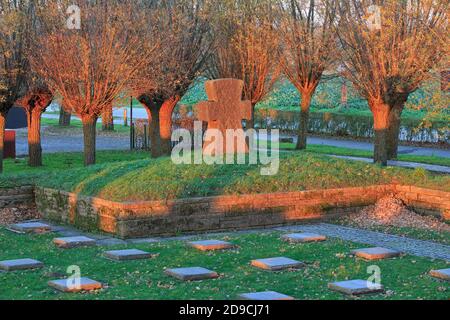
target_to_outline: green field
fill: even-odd
[[[53,235],[17,235],[0,228],[0,260],[5,260],[29,257],[42,261],[45,265],[44,269],[35,271],[0,273],[0,299],[54,300],[59,299],[75,300],[124,299],[130,300],[137,299],[153,300],[162,299],[197,299],[201,300],[216,299],[228,300],[237,298],[239,294],[250,292],[273,290],[301,299],[312,300],[324,299],[339,300],[350,298],[328,290],[327,286],[329,282],[369,278],[368,267],[375,263],[347,256],[351,250],[364,247],[364,245],[334,239],[321,243],[294,245],[280,241],[280,233],[271,232],[255,234],[233,235],[222,238],[239,246],[237,250],[209,253],[203,253],[187,247],[183,241],[172,241],[149,244],[125,245],[114,247],[97,247],[66,250],[56,248],[52,243]],[[428,299],[448,299],[450,289],[448,284],[432,278],[427,273],[433,269],[441,269],[449,266],[446,262],[407,255],[401,258],[375,262],[381,271],[381,283],[386,287],[386,293],[366,296],[357,299]],[[74,265],[80,268],[81,276],[89,277],[106,285],[105,289],[89,294],[70,294],[60,293],[47,286],[48,281],[68,277],[67,268]],[[276,257],[281,255],[304,262],[308,265],[302,270],[274,273],[258,270],[250,266],[250,260],[272,257]],[[190,267],[200,266],[214,270],[220,274],[219,279],[196,282],[182,282],[164,275],[165,268]],[[159,254],[156,258],[149,260],[122,262],[114,262],[103,258],[102,253],[106,250],[135,248]]]

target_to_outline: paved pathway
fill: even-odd
[[[83,152],[83,136],[52,136],[42,135],[42,147],[44,153],[71,152]],[[130,140],[127,136],[121,137],[117,137],[99,136],[96,142],[97,150],[128,150],[130,147]],[[16,140],[16,152],[17,156],[26,156],[28,152],[27,138],[24,136],[18,136]]]
[[[361,150],[369,151],[373,152],[374,147],[373,143],[369,142],[328,138],[318,137],[308,137],[308,144],[330,146]],[[425,156],[429,156],[450,157],[450,150],[435,148],[424,147],[408,146],[399,146],[399,154],[408,155]],[[294,138],[294,143],[298,139],[295,137],[282,135],[284,136],[281,137]]]
[[[373,143],[360,141],[317,137],[308,137],[308,144],[331,146],[362,150],[373,151],[374,148]],[[399,146],[399,154],[403,154],[423,156],[429,156],[450,157],[450,150],[434,148],[419,147],[411,146]],[[147,116],[145,110],[141,108],[137,108],[139,109],[134,109],[134,114],[135,118],[146,118]],[[59,119],[59,115],[53,114],[44,114],[43,117],[48,118]],[[114,110],[114,117],[122,117],[123,111],[121,110]],[[116,119],[114,122],[118,124],[123,124],[123,119]]]
[[[388,166],[407,168],[413,169],[417,168],[421,168],[425,169],[429,171],[440,173],[450,174],[450,167],[437,165],[433,165],[413,162],[397,161],[388,161]],[[369,158],[354,157],[348,156],[343,156],[329,155],[329,156],[341,159],[345,159],[350,160],[362,162],[373,163],[373,159]]]
[[[375,246],[384,247],[397,250],[406,253],[417,256],[426,257],[434,259],[442,259],[450,262],[450,246],[432,242],[413,239],[371,231],[335,225],[322,223],[323,224],[302,225],[277,228],[275,230],[290,232],[299,232],[297,231],[317,233],[330,237],[334,237],[349,241]]]
[[[84,233],[72,227],[60,226],[44,221],[41,221],[52,226],[53,231],[67,237],[76,236],[86,236],[97,240],[97,245],[106,246],[139,243],[150,243],[170,241],[186,241],[194,239],[209,239],[217,237],[222,237],[226,235],[235,235],[253,233],[260,233],[270,231],[293,232],[305,232],[318,233],[330,237],[339,238],[343,240],[374,246],[378,246],[396,250],[413,255],[435,259],[442,259],[450,262],[450,246],[442,244],[403,237],[359,229],[324,223],[318,224],[308,224],[265,229],[253,230],[246,230],[234,232],[225,232],[183,236],[164,238],[155,238],[132,239],[125,240],[117,239],[107,235],[97,235]]]

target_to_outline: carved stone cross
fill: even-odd
[[[248,153],[248,148],[246,144],[237,143],[246,137],[237,137],[243,134],[242,128],[242,119],[251,120],[252,112],[252,106],[250,101],[242,101],[242,95],[244,84],[243,80],[231,79],[219,79],[206,82],[205,86],[209,101],[203,101],[196,105],[197,109],[199,120],[208,122],[208,129],[217,129],[222,133],[223,139],[223,147],[217,139],[214,141],[205,141],[204,147],[204,151],[214,149],[217,154],[225,154],[227,151],[227,143],[232,143],[233,141],[227,141],[227,129],[238,130],[242,131],[234,137],[234,153]],[[211,148],[211,144],[216,144],[215,148]]]

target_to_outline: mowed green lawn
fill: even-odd
[[[450,176],[433,174],[421,169],[414,170],[398,168],[383,168],[376,165],[338,159],[309,152],[280,153],[279,173],[270,177],[261,175],[261,165],[192,165],[175,165],[170,158],[150,159],[148,153],[138,152],[98,152],[98,164],[87,168],[82,166],[82,153],[45,155],[44,160],[44,167],[36,169],[29,168],[23,159],[17,163],[6,161],[4,173],[0,178],[0,187],[35,184],[40,186],[59,189],[116,201],[131,201],[173,199],[206,196],[268,193],[365,186],[398,183],[450,191]]]
[[[348,256],[350,250],[366,246],[333,239],[320,243],[296,245],[286,243],[280,240],[281,233],[270,232],[266,233],[233,235],[219,238],[232,242],[240,247],[236,250],[206,253],[187,247],[186,242],[178,241],[111,247],[96,247],[65,250],[56,248],[52,243],[53,235],[17,235],[0,228],[0,260],[24,258],[35,258],[46,264],[44,269],[32,271],[0,273],[0,299],[179,299],[235,299],[238,294],[250,292],[271,290],[290,295],[298,299],[351,299],[348,297],[331,291],[326,287],[329,282],[357,279],[369,279],[368,267],[375,265],[381,269],[381,282],[386,288],[386,294],[380,294],[365,296],[359,299],[448,299],[450,292],[449,284],[429,277],[428,272],[433,269],[440,269],[448,267],[447,262],[410,256],[389,260],[370,262]],[[104,283],[106,288],[97,292],[72,294],[60,293],[47,286],[47,281],[68,277],[67,268],[74,265],[80,267],[81,275]],[[283,256],[305,262],[308,266],[302,270],[273,273],[256,269],[250,266],[250,260]],[[188,267],[199,266],[211,269],[221,274],[219,279],[196,282],[183,282],[164,275],[165,268]],[[156,258],[149,260],[122,262],[114,262],[103,258],[102,254],[105,250],[136,248],[159,254]]]

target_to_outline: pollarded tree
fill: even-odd
[[[172,119],[174,108],[200,74],[210,51],[211,45],[209,25],[206,17],[204,1],[200,0],[183,0],[175,2],[167,0],[144,1],[137,6],[142,20],[150,23],[140,25],[141,40],[144,45],[150,43],[149,39],[159,39],[160,45],[158,52],[150,56],[148,61],[133,84],[136,97],[145,107],[149,116],[152,157],[159,157],[163,155],[170,155],[171,147]]]
[[[31,59],[33,69],[46,83],[51,90],[61,96],[64,108],[68,111],[79,116],[82,120],[84,139],[84,159],[85,165],[95,164],[96,134],[96,124],[99,117],[104,110],[111,105],[143,65],[147,52],[142,50],[139,42],[133,31],[132,25],[133,21],[129,7],[133,4],[132,0],[113,2],[104,0],[95,2],[85,0],[78,2],[81,15],[80,29],[67,28],[67,8],[57,0],[51,0],[47,5],[44,13],[46,30],[40,40],[33,49]],[[158,44],[153,43],[153,48]]]
[[[448,22],[449,2],[445,0],[412,0],[408,1],[388,0],[373,1],[369,0],[340,0],[339,5],[339,13],[340,17],[338,34],[343,52],[344,74],[353,84],[360,94],[367,99],[374,118],[375,136],[375,147],[374,158],[375,162],[386,165],[388,158],[396,157],[397,152],[401,113],[410,94],[417,90],[423,82],[431,76],[430,71],[439,65],[442,58],[448,55]]]
[[[53,100],[53,93],[42,83],[32,83],[28,88],[25,95],[19,99],[16,103],[24,108],[27,116],[28,136],[28,153],[29,157],[28,162],[31,167],[37,167],[42,166],[42,157],[41,134],[41,117],[43,113]]]
[[[41,128],[41,117],[43,113],[53,100],[53,95],[42,79],[30,70],[30,64],[27,58],[27,62],[24,69],[25,85],[26,89],[16,102],[16,104],[24,108],[27,116],[28,134],[28,153],[29,157],[28,162],[31,167],[35,167],[42,166]],[[26,55],[29,56],[31,50],[33,50],[33,43],[39,42],[41,24],[37,12],[46,5],[46,0],[42,1],[30,1],[27,19],[30,27],[27,31],[27,50]]]
[[[280,40],[284,49],[280,60],[282,64],[284,74],[296,88],[301,96],[301,113],[298,136],[297,149],[305,149],[307,145],[307,137],[311,100],[326,70],[334,66],[337,59],[337,43],[334,29],[337,16],[337,8],[336,1],[318,0],[288,0],[279,2],[281,10],[281,21],[279,29]]]
[[[0,174],[3,170],[3,155],[6,118],[9,111],[25,89],[25,75],[27,66],[26,55],[26,51],[28,43],[28,34],[30,26],[27,19],[27,15],[29,10],[29,1],[10,1],[4,0],[0,2]]]
[[[275,35],[275,25],[276,17],[273,8],[274,1],[270,0],[261,1],[251,0],[227,0],[213,3],[211,13],[213,24],[212,28],[215,44],[213,54],[208,64],[207,72],[210,78],[214,79],[221,78],[236,78],[244,81],[244,98],[252,102],[252,118],[248,123],[247,128],[254,128],[255,106],[271,92],[280,72],[278,57],[279,57],[279,46],[278,39]]]

